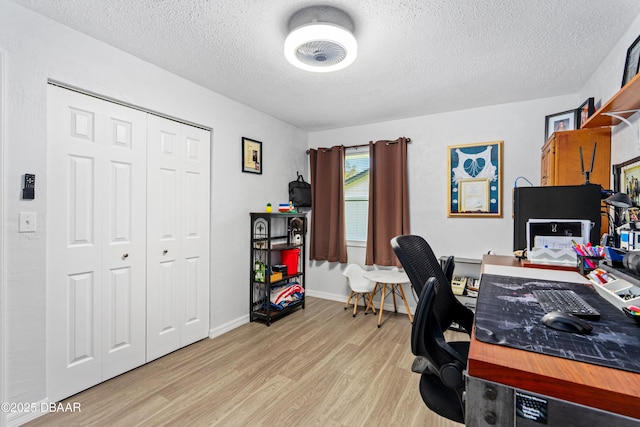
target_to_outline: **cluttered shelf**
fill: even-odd
[[[303,305],[304,302],[301,298],[296,300],[292,301],[286,305],[282,306],[275,306],[273,302],[269,302],[269,310],[266,309],[267,304],[263,301],[259,301],[254,304],[256,304],[253,310],[253,316],[257,319],[270,321],[286,315],[290,313]]]
[[[640,278],[634,273],[623,267],[615,268],[603,260],[598,267],[587,274],[587,276],[594,285],[595,289],[602,297],[615,306],[621,309],[625,307],[633,306],[640,307]]]
[[[291,279],[294,279],[302,276],[304,273],[300,272],[292,274],[288,274],[281,272],[273,272],[270,276],[267,284],[270,286],[277,286],[283,282],[287,282]],[[257,278],[253,281],[258,284],[265,284],[265,278]]]
[[[271,321],[290,313],[297,308],[305,308],[305,235],[307,223],[305,214],[292,212],[282,213],[255,212],[250,214],[251,219],[250,290],[250,321],[262,320],[269,326]]]
[[[480,275],[481,259],[467,258],[455,256],[453,259],[454,263],[454,271],[451,280],[451,287],[454,294],[464,305],[475,310],[475,300],[478,294],[479,279]],[[449,256],[440,256],[439,261],[443,269],[448,261]]]
[[[454,275],[451,281],[451,285],[454,295],[459,296],[466,296],[472,298],[477,298],[478,294],[480,278],[458,275]]]
[[[276,279],[272,276],[270,280],[266,283],[263,281],[254,282],[254,296],[260,296],[256,299],[252,298],[251,311],[251,316],[253,320],[265,320],[269,325],[271,321],[283,316],[300,307],[304,308],[304,288],[297,279],[303,279],[303,273],[301,272],[283,276],[279,271]]]

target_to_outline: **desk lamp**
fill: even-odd
[[[627,208],[632,207],[633,203],[630,197],[625,193],[618,192],[613,194],[604,200],[605,203],[612,206],[622,208]]]
[[[613,238],[615,243],[614,246],[619,247],[619,240],[618,242],[617,232],[612,232],[617,230],[622,224],[623,211],[633,206],[633,203],[630,197],[626,193],[618,192],[613,194],[604,200],[604,203],[614,208],[613,229],[611,231],[611,219],[610,222],[610,229],[609,236]],[[617,210],[618,207],[621,211],[619,214]]]

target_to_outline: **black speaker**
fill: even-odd
[[[600,240],[601,218],[601,185],[586,184],[576,186],[518,187],[514,189],[513,200],[514,240],[513,247],[514,251],[525,249],[527,245],[526,230],[528,219],[567,219],[590,220],[593,224],[590,235],[591,244],[598,244]]]

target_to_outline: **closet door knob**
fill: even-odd
[[[163,255],[166,255],[168,252],[168,250],[164,249],[166,250],[163,250],[162,254],[163,252]]]
[[[124,253],[122,256],[123,260],[124,259],[128,258],[129,254],[128,253]]]

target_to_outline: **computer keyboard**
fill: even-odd
[[[546,312],[559,311],[572,314],[579,317],[596,320],[600,319],[600,313],[572,290],[560,289],[552,289],[548,290],[537,290],[531,291]]]

